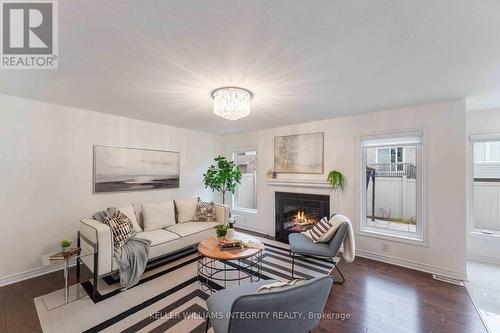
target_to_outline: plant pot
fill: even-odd
[[[67,253],[71,252],[71,246],[66,246],[68,247],[62,247],[62,253]]]

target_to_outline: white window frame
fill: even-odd
[[[382,146],[376,148],[376,163],[380,163],[379,160],[379,151],[383,149],[390,149],[394,147],[382,147]],[[406,161],[406,150],[404,146],[397,146],[394,148],[403,148],[402,161],[396,163],[405,163]],[[397,158],[397,150],[396,152],[396,160]]]
[[[476,143],[484,143],[485,145],[485,160],[483,161],[479,161],[475,163],[474,162],[475,155],[472,156],[474,165],[475,164],[496,164],[500,162],[500,160],[491,160],[491,155],[490,146],[491,142],[495,141],[494,139],[493,141],[483,142],[481,141],[473,142],[473,146],[475,142]],[[474,154],[474,149],[473,152]]]
[[[236,190],[232,195],[231,210],[239,214],[246,215],[250,215],[252,216],[257,215],[258,208],[254,209],[246,208],[242,208],[237,206],[238,200],[238,191]],[[256,177],[258,178],[258,171],[259,171],[258,166],[259,156],[257,148],[251,147],[246,148],[238,149],[232,151],[232,160],[237,162],[237,155],[240,153],[245,153],[251,151],[255,151],[257,158],[257,166]],[[257,196],[258,190],[257,191],[258,185],[258,179],[257,180],[255,186],[255,195],[256,207],[259,207],[257,202],[258,198]]]
[[[360,223],[358,225],[357,234],[363,236],[395,241],[420,246],[428,247],[428,233],[426,201],[426,186],[425,167],[426,163],[425,152],[425,134],[423,129],[419,129],[413,131],[360,136],[358,145],[359,153],[359,161],[358,165],[359,171],[359,207],[358,214]],[[376,142],[369,147],[378,148],[382,148],[394,145],[399,147],[412,146],[416,144],[413,142],[405,142],[406,138],[410,138],[419,136],[421,143],[417,144],[416,155],[417,174],[416,215],[416,225],[417,229],[416,233],[385,229],[367,225],[366,200],[366,167],[367,160],[366,148],[363,143],[368,140]],[[394,141],[394,144],[388,144],[387,141]],[[377,141],[381,142],[377,147]]]
[[[475,143],[487,143],[495,141],[500,141],[500,133],[480,133],[478,134],[473,134],[469,135],[469,170],[468,174],[469,192],[468,209],[469,213],[467,214],[468,220],[468,232],[478,238],[489,239],[500,238],[500,231],[481,228],[477,228],[475,225],[475,195],[474,191],[475,175],[475,164],[499,163],[498,162],[488,161],[483,161],[475,163],[474,146]],[[487,144],[486,157],[489,158],[489,146]]]

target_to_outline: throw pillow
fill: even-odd
[[[136,233],[132,224],[131,220],[124,214],[120,210],[116,210],[116,212],[111,216],[106,216],[103,218],[103,222],[110,227],[112,233],[114,245],[115,248],[119,248],[123,246],[127,242],[129,238],[133,237]]]
[[[209,202],[209,203],[201,201],[198,197],[198,201],[195,215],[193,221],[198,222],[212,222],[216,221],[215,205],[213,201]]]
[[[322,238],[328,231],[332,226],[333,224],[329,221],[327,217],[323,217],[320,221],[318,221],[310,231],[310,235],[314,243],[321,242],[322,242]]]
[[[134,208],[131,203],[130,205],[127,206],[122,208],[117,209],[120,211],[128,217],[131,221],[134,228],[137,232],[141,232],[142,230],[137,220],[137,219]]]
[[[149,203],[142,204],[143,210],[143,217],[144,231],[148,231],[160,229],[173,225],[175,225],[175,210],[173,200],[160,203]]]
[[[333,225],[329,229],[321,238],[318,242],[328,242],[333,238],[337,231],[340,224],[348,220],[344,215],[337,214],[333,214],[330,219],[329,224]]]
[[[189,200],[174,200],[175,205],[177,212],[177,223],[182,223],[186,222],[193,221],[197,208],[198,201],[197,197]]]

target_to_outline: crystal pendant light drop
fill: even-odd
[[[246,89],[235,87],[222,87],[212,91],[213,103],[213,110],[215,114],[229,120],[236,120],[248,116],[250,113],[250,102],[252,97],[252,93]]]

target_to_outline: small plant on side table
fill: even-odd
[[[69,252],[71,244],[72,244],[72,241],[65,239],[60,242],[60,243],[62,250],[63,254],[65,252]]]
[[[228,225],[219,224],[214,227],[216,231],[217,238],[222,239],[224,239],[227,234]]]

